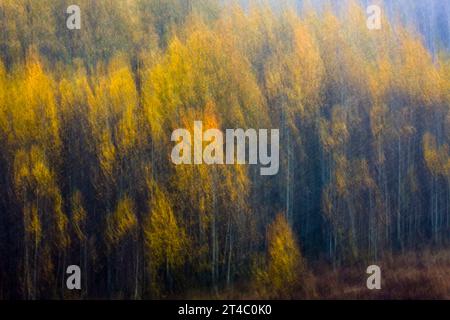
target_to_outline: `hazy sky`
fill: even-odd
[[[450,49],[450,0],[361,0],[357,0],[365,7],[374,4],[380,3],[385,9],[387,14],[391,17],[400,17],[407,25],[412,26],[423,35],[427,45],[432,51],[436,51],[440,48],[445,48]],[[309,1],[318,7],[326,3],[331,3],[337,10],[345,5],[348,0],[265,0],[270,2],[275,7],[279,7],[281,3],[290,3],[296,6],[300,11],[303,3]],[[240,0],[245,8],[253,0]],[[234,0],[222,0],[225,2]]]

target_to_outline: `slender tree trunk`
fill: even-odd
[[[227,261],[227,287],[229,287],[231,282],[231,266],[232,254],[233,242],[232,237],[231,218],[231,214],[229,215],[228,224],[228,228],[227,226],[229,237],[229,245]]]

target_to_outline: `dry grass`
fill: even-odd
[[[309,267],[309,272],[303,275],[295,292],[277,297],[261,293],[252,281],[242,281],[228,289],[208,292],[200,289],[191,291],[178,299],[211,299],[226,300],[230,299],[245,300],[271,299],[275,298],[282,299],[296,299],[301,300],[305,299],[372,300],[432,300],[441,299],[450,300],[450,250],[443,250],[439,251],[430,251],[412,252],[400,255],[388,255],[375,264],[381,266],[382,276],[382,290],[367,290],[366,283],[367,278],[366,269],[368,265],[364,264],[358,264],[333,270],[329,264],[319,262]]]
[[[365,272],[365,266],[360,265],[350,268],[344,268],[334,271],[323,271],[319,273],[316,272],[317,284],[317,290],[319,298],[328,299],[362,299],[417,300],[450,299],[450,251],[441,251],[437,252],[426,251],[419,253],[410,253],[398,256],[388,256],[379,263],[382,271],[382,289],[371,291],[366,288],[366,280],[368,276]]]

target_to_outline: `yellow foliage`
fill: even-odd
[[[33,236],[32,241],[33,241],[35,245],[37,245],[41,242],[42,236],[42,229],[41,222],[39,217],[38,208],[34,205],[26,205],[24,209],[24,211],[25,231],[29,234]]]
[[[440,175],[449,177],[448,165],[450,157],[450,147],[446,144],[439,146],[437,144],[436,139],[431,133],[426,133],[423,138],[424,158],[428,167],[428,168],[434,176]]]
[[[347,175],[348,175],[350,169],[348,161],[343,155],[341,155],[336,157],[335,179],[336,186],[337,192],[338,190],[339,195],[343,196],[347,194],[349,190],[348,191],[349,187],[348,179]]]
[[[101,167],[105,175],[110,178],[114,178],[113,173],[114,165],[116,157],[116,149],[111,140],[110,133],[106,130],[102,133],[102,138],[100,146],[100,155],[99,153]]]
[[[269,227],[268,232],[268,265],[267,270],[263,277],[263,282],[267,282],[268,288],[269,296],[278,297],[289,296],[302,280],[305,270],[305,265],[301,254],[291,229],[283,214],[278,214],[275,219]]]
[[[116,245],[120,243],[125,237],[129,235],[133,235],[136,229],[137,225],[137,218],[135,214],[135,208],[133,200],[128,196],[124,196],[119,200],[117,205],[115,211],[108,216],[107,237],[111,245]]]
[[[7,104],[8,81],[6,71],[2,62],[1,60],[0,62],[0,134],[2,135],[6,133],[7,131],[8,124],[7,119],[7,109],[6,102]]]
[[[161,63],[157,65],[149,71],[144,88],[144,106],[148,120],[154,136],[159,139],[163,128],[178,128],[180,124],[177,120],[189,109],[202,109],[211,102],[215,104],[217,111],[221,114],[224,125],[232,127],[238,127],[247,124],[267,123],[268,119],[265,110],[263,98],[246,60],[242,57],[241,53],[228,43],[229,40],[218,35],[200,23],[192,27],[192,31],[184,42],[175,37],[171,42],[166,56]]]
[[[412,37],[408,32],[404,31],[400,40],[400,50],[397,63],[398,67],[396,74],[395,81],[397,88],[404,91],[410,98],[413,102],[423,103],[428,106],[439,101],[440,95],[439,91],[440,85],[440,80],[438,71],[433,62],[431,54],[427,50],[419,39]]]
[[[144,233],[145,237],[145,242],[148,249],[149,262],[154,278],[159,268],[163,268],[168,272],[182,265],[184,261],[185,252],[183,252],[187,246],[187,239],[183,228],[179,226],[171,205],[170,201],[162,191],[157,186],[153,185],[152,199],[149,204],[150,212],[146,222]],[[153,283],[152,285],[157,288],[159,284]]]
[[[368,161],[365,159],[358,159],[353,161],[351,165],[353,173],[353,181],[352,190],[369,189],[375,187],[375,182],[372,178],[370,173]]]
[[[57,239],[51,244],[59,248],[66,248],[69,244],[70,240],[67,231],[68,219],[63,210],[62,198],[60,190],[56,183],[55,175],[49,168],[43,151],[36,147],[32,147],[30,151],[20,150],[15,154],[14,169],[14,185],[17,197],[20,199],[23,205],[23,212],[26,221],[30,222],[28,231],[41,234],[40,217],[46,216],[45,220],[50,222],[45,231],[48,235]]]
[[[72,222],[74,230],[78,240],[82,241],[86,240],[86,225],[87,213],[83,205],[81,192],[78,190],[73,193],[71,200],[71,204]]]
[[[137,92],[133,76],[124,58],[117,57],[111,63],[109,67],[110,72],[109,87],[110,105],[112,118],[118,121],[116,132],[118,143],[118,149],[124,154],[130,151],[136,143],[137,133],[136,111],[138,104],[138,99]]]
[[[0,1],[1,56],[0,67],[0,164],[2,171],[0,202],[6,213],[19,222],[24,235],[24,251],[35,249],[36,259],[27,251],[24,265],[45,261],[38,273],[52,274],[56,260],[69,254],[68,218],[63,210],[70,208],[71,229],[86,249],[88,210],[98,214],[99,226],[105,221],[106,229],[92,236],[92,243],[106,242],[110,250],[125,251],[133,258],[122,270],[135,270],[135,293],[137,297],[142,263],[140,240],[145,242],[146,262],[154,288],[177,281],[175,271],[185,266],[195,275],[211,274],[211,283],[231,282],[259,248],[271,211],[284,206],[295,224],[307,224],[305,236],[326,225],[326,229],[304,245],[325,245],[320,250],[342,263],[351,251],[358,258],[367,250],[376,257],[389,247],[406,249],[416,235],[429,236],[419,228],[430,219],[433,238],[445,231],[447,196],[450,172],[450,61],[447,55],[431,53],[419,36],[383,18],[383,28],[375,33],[366,28],[367,13],[352,0],[337,15],[330,0],[323,13],[310,7],[300,14],[281,5],[274,11],[268,1],[254,1],[246,10],[236,2],[218,13],[211,5],[220,1],[150,0],[103,1],[79,0],[92,14],[83,19],[83,29],[69,37],[53,28],[63,4],[47,10],[52,0]],[[252,165],[174,165],[170,164],[171,131],[183,127],[193,132],[193,121],[202,121],[203,129],[250,128],[279,129],[286,148],[280,154],[281,174],[270,179],[258,176]],[[267,296],[288,297],[303,283],[306,267],[292,229],[281,213],[268,228],[267,264],[257,275]],[[105,257],[115,259],[114,251],[105,252]],[[109,272],[113,282],[122,276]]]
[[[58,152],[60,147],[59,130],[59,125],[57,113],[57,105],[54,91],[55,85],[53,79],[46,75],[37,57],[32,57],[22,72],[14,82],[11,89],[12,99],[11,107],[9,111],[12,118],[10,137],[11,143],[19,143],[22,145],[29,145],[34,142],[44,146],[46,150],[54,154]]]

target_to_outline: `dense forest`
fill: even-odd
[[[68,30],[66,9],[73,1],[57,0],[0,0],[0,299],[48,299],[93,298],[144,299],[208,297],[313,298],[327,295],[316,279],[322,273],[375,264],[386,258],[427,250],[446,250],[450,244],[450,56],[447,47],[449,30],[441,26],[439,35],[425,37],[405,22],[383,15],[382,30],[368,30],[366,8],[355,0],[336,10],[335,5],[324,3],[320,8],[305,1],[281,4],[210,0],[76,0],[81,9],[81,30]],[[172,130],[191,127],[196,120],[208,128],[276,128],[280,130],[280,170],[277,176],[260,176],[258,167],[245,165],[174,165],[170,159]],[[68,291],[65,282],[67,265],[80,265],[82,272],[82,290]],[[365,267],[359,268],[362,280],[364,286]]]

